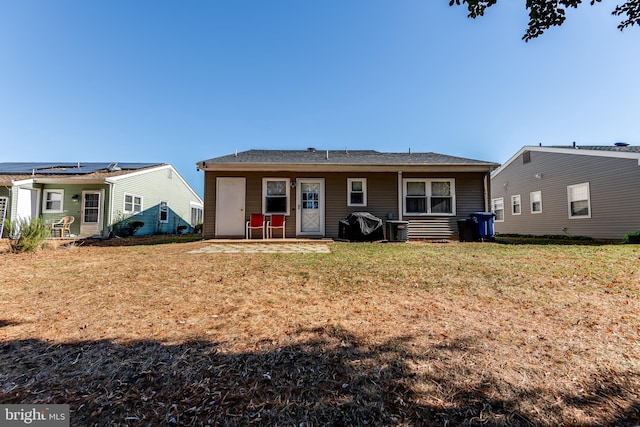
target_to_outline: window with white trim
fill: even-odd
[[[60,189],[44,189],[43,192],[43,196],[44,204],[42,209],[43,213],[63,213],[64,190]]]
[[[289,178],[263,178],[263,214],[282,214],[289,215],[290,182]]]
[[[492,199],[492,210],[495,214],[495,221],[498,222],[503,222],[504,220],[504,199],[502,198],[495,198],[497,199]]]
[[[521,215],[521,197],[518,193],[518,195],[515,195],[511,196],[511,214],[514,215]]]
[[[203,211],[202,207],[196,206],[191,206],[191,219],[190,224],[191,226],[195,226],[203,222]]]
[[[124,193],[124,202],[123,213],[128,214],[136,214],[142,212],[143,204],[143,200],[142,196],[132,194],[128,194]]]
[[[591,217],[590,202],[590,193],[589,182],[567,186],[568,206],[569,219],[589,218]]]
[[[421,179],[409,178],[403,180],[404,184],[404,205],[403,210],[405,215],[455,215],[455,179]]]
[[[530,203],[531,213],[533,214],[542,213],[542,204],[541,191],[537,191],[535,192],[531,192],[530,195]]]
[[[347,191],[348,195],[347,204],[349,206],[367,206],[367,182],[366,178],[347,178]]]
[[[169,213],[168,202],[164,201],[161,201],[159,205],[159,222],[162,223],[168,223],[169,219]]]

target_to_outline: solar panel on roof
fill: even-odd
[[[100,171],[108,171],[109,166],[115,164],[122,170],[134,170],[158,165],[158,163],[116,163],[112,162],[106,163],[99,162],[83,163],[66,163],[62,162],[56,163],[34,162],[33,163],[25,162],[13,162],[11,163],[0,163],[0,173],[7,174],[30,174],[34,173],[39,174],[88,174]]]

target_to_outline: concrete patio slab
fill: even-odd
[[[318,253],[331,253],[329,246],[324,243],[257,243],[247,244],[239,243],[235,244],[231,243],[220,243],[213,244],[187,252],[192,254],[205,253],[276,253],[295,254]]]

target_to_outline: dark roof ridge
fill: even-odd
[[[551,146],[543,146],[539,148],[545,148],[572,149],[578,150],[601,151],[629,152],[636,153],[640,153],[640,146],[628,145],[567,145],[553,145]]]
[[[496,163],[429,152],[411,152],[397,153],[381,152],[373,150],[319,150],[249,150],[213,158],[199,162],[199,165],[218,164],[296,164],[300,165],[309,164],[317,165],[321,164],[332,165],[390,165],[455,164],[496,165]]]

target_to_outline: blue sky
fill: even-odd
[[[247,149],[374,149],[387,152],[428,151],[502,163],[524,145],[611,144],[620,140],[640,145],[640,29],[617,30],[618,18],[610,15],[617,2],[610,1],[569,11],[567,23],[528,43],[521,40],[528,20],[523,1],[503,0],[481,19],[469,20],[463,7],[448,7],[448,0],[339,0],[208,1],[128,0],[96,1],[0,0],[0,161],[103,161],[172,163],[195,190],[202,194],[204,173],[196,171],[195,162]]]

